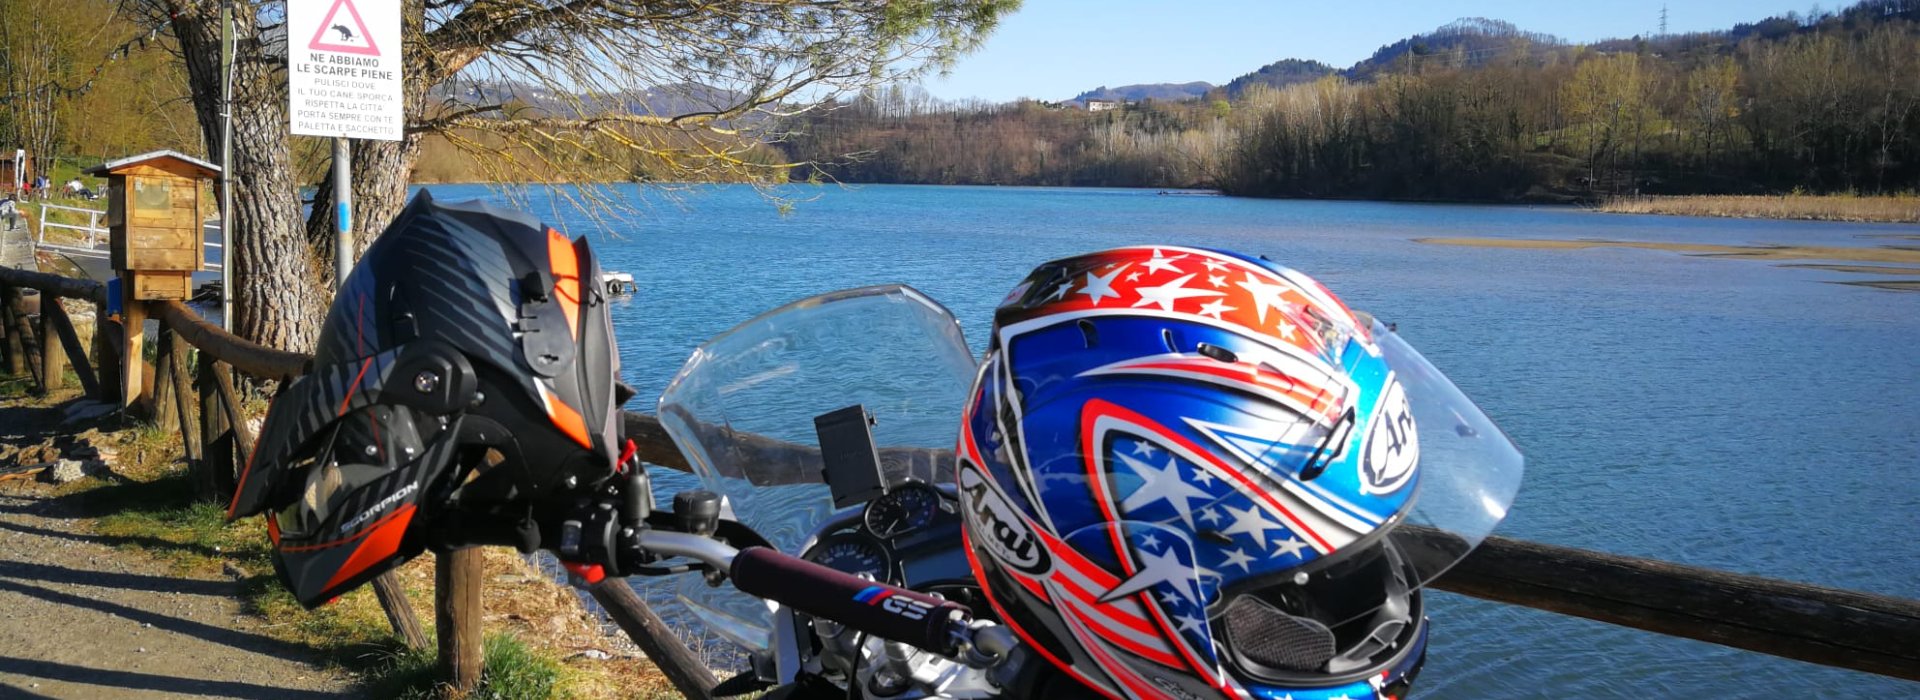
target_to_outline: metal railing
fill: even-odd
[[[224,258],[224,242],[226,237],[222,223],[203,223],[203,230],[221,230],[221,243],[216,243],[203,240],[202,262],[204,269],[218,271],[223,268]],[[211,262],[206,259],[206,249],[221,249],[221,263]]]
[[[35,240],[35,248],[58,251],[63,253],[104,258],[109,256],[108,241],[108,229],[98,225],[107,212],[82,208],[48,204],[39,204],[40,210],[38,218],[39,228]],[[85,246],[80,246],[47,242],[47,234],[49,227],[77,231],[85,234]],[[84,226],[50,221],[50,211],[61,211],[87,215],[88,223]]]
[[[104,258],[109,256],[109,229],[99,225],[105,211],[40,203],[39,230],[35,238],[36,248],[69,254]],[[224,260],[224,230],[219,223],[203,223],[204,229],[222,230],[222,243],[207,241],[203,242],[202,261],[204,269],[217,271],[222,269]],[[86,246],[79,246],[48,242],[46,238],[48,227],[78,231],[85,235]],[[49,221],[48,210],[64,211],[87,215],[88,222],[85,226]],[[207,249],[221,249],[222,262],[213,262],[206,260]]]

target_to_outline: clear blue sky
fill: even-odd
[[[1024,7],[1005,19],[980,50],[961,59],[947,77],[929,76],[923,84],[933,95],[946,99],[981,98],[1000,102],[1021,97],[1059,101],[1102,85],[1202,81],[1220,84],[1282,58],[1315,59],[1343,69],[1373,53],[1377,48],[1464,17],[1483,17],[1511,22],[1523,30],[1548,33],[1577,42],[1655,33],[1663,3],[1668,9],[1668,32],[1715,30],[1791,11],[1804,13],[1816,6],[1808,0],[1605,0],[1575,2],[1549,0],[1477,0],[1450,2],[1407,0],[1324,0],[1316,2],[1265,0],[1026,0]],[[1852,3],[1830,1],[1817,6],[1832,11]]]

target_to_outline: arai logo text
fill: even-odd
[[[963,509],[978,536],[977,540],[985,543],[987,550],[997,559],[1021,571],[1035,575],[1049,573],[1052,560],[1026,521],[988,480],[969,463],[963,462],[958,475],[958,483]]]
[[[1360,488],[1363,493],[1373,495],[1390,493],[1403,487],[1413,476],[1419,459],[1418,435],[1409,401],[1401,384],[1390,376],[1385,390],[1380,398],[1368,431],[1363,457],[1360,461]]]

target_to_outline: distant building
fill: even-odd
[[[1117,109],[1124,105],[1123,101],[1116,100],[1090,99],[1086,101],[1086,107],[1088,111],[1093,112],[1103,111]]]

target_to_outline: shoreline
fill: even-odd
[[[463,186],[544,187],[631,185],[670,187],[730,186],[767,187],[795,186],[856,188],[866,186],[1111,191],[1115,190],[1173,196],[1208,196],[1251,200],[1513,207],[1544,207],[1577,209],[1599,213],[1800,221],[1890,224],[1920,224],[1920,195],[1859,196],[1855,195],[1646,195],[1635,197],[1610,196],[1597,202],[1574,195],[1533,196],[1499,200],[1449,199],[1404,199],[1356,197],[1269,197],[1233,193],[1219,188],[1103,185],[1097,186],[982,183],[942,183],[842,181],[826,182],[795,181],[754,183],[731,181],[618,181],[575,183],[516,182],[476,180],[472,181],[410,181],[408,187]]]

